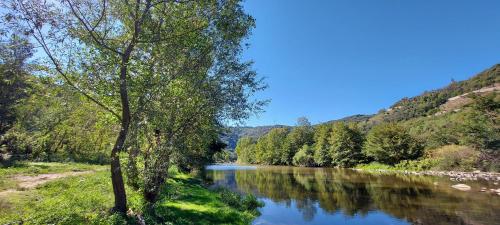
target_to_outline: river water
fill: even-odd
[[[214,186],[222,186],[241,193],[252,193],[265,203],[264,207],[260,209],[261,214],[252,224],[263,225],[341,224],[386,225],[426,224],[433,225],[445,224],[454,225],[466,224],[477,225],[491,225],[500,224],[500,196],[490,193],[480,192],[481,188],[498,189],[499,185],[492,182],[480,181],[464,182],[473,188],[469,191],[461,191],[450,187],[457,183],[445,177],[423,176],[363,172],[346,169],[320,168],[278,167],[221,165],[207,166],[206,176],[208,181]]]

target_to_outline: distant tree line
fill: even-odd
[[[293,129],[281,128],[273,129],[267,134],[257,139],[246,137],[241,138],[237,145],[236,150],[239,162],[244,163],[276,165],[315,166],[330,167],[334,166],[343,167],[351,167],[357,164],[374,160],[389,164],[395,164],[402,160],[408,160],[415,159],[421,156],[423,147],[418,141],[408,134],[405,128],[395,123],[389,123],[378,125],[365,135],[361,132],[356,123],[337,122],[332,124],[322,124],[314,127],[304,118],[300,118],[298,124]]]

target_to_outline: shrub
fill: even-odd
[[[452,170],[469,171],[473,170],[477,167],[480,154],[479,151],[467,146],[452,145],[448,145],[430,151],[429,156],[437,160],[435,167],[435,169],[442,170]]]
[[[240,194],[232,191],[226,188],[219,188],[215,190],[219,193],[219,194],[221,201],[233,208],[237,209],[241,211],[247,211],[255,215],[259,214],[258,208],[263,207],[264,203],[259,201],[254,195],[250,194],[243,196]]]
[[[424,171],[433,169],[437,164],[438,160],[431,158],[424,158],[426,159],[418,160],[403,160],[399,163],[395,165],[396,170],[401,170],[420,171]]]
[[[366,142],[363,150],[366,155],[381,163],[392,165],[399,163],[402,160],[407,160],[416,159],[422,155],[422,147],[419,142],[409,135],[405,128],[395,123],[386,123],[374,127],[368,134]]]

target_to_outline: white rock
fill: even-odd
[[[472,188],[471,187],[465,184],[457,184],[450,187],[463,191],[468,191]]]

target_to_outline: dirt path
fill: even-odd
[[[0,191],[0,197],[2,197],[14,193],[21,192],[21,190],[33,189],[38,186],[53,180],[66,177],[73,176],[78,176],[86,174],[94,173],[96,170],[92,170],[88,171],[68,172],[60,173],[42,174],[35,176],[29,176],[17,175],[10,178],[17,181],[18,189],[11,189]]]

